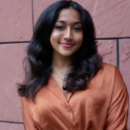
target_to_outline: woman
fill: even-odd
[[[24,84],[19,85],[18,91],[20,96],[22,96],[23,116],[24,125],[26,130],[127,130],[128,103],[128,97],[127,90],[124,83],[121,75],[117,68],[111,65],[102,62],[101,58],[97,52],[97,47],[95,39],[95,34],[94,27],[92,19],[90,15],[82,6],[75,2],[71,1],[58,1],[47,8],[41,15],[39,19],[36,24],[33,36],[31,42],[28,47],[26,61],[27,65],[25,69],[26,75],[25,79]]]

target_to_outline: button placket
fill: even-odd
[[[69,107],[67,107],[67,111],[70,112],[71,111]]]
[[[69,115],[72,121],[74,119],[73,114],[73,113],[70,106],[66,104],[64,104],[65,106],[65,108],[69,114]],[[77,130],[75,122],[72,127],[72,130]]]
[[[71,113],[71,110],[69,106],[65,106],[65,107],[69,113],[70,111]]]

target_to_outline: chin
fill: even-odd
[[[62,53],[61,55],[65,57],[69,57],[73,55],[73,53]]]

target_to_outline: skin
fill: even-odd
[[[66,9],[62,9],[59,14],[58,18],[54,26],[53,30],[51,34],[50,41],[53,48],[52,68],[53,70],[52,74],[60,88],[64,87],[63,86],[63,80],[68,71],[71,69],[71,63],[73,54],[79,49],[82,44],[83,38],[82,24],[81,23],[80,15],[77,11],[72,8],[68,8]],[[66,98],[67,94],[64,90],[63,92]]]

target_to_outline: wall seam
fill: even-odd
[[[33,0],[31,0],[32,2],[32,23],[33,33],[34,31],[34,17],[33,4]]]
[[[13,44],[26,43],[30,43],[30,41],[12,41],[10,42],[0,42],[0,44]]]
[[[18,122],[8,121],[4,121],[0,120],[0,123],[4,123],[17,124],[23,124],[23,122]]]
[[[126,39],[130,39],[130,37],[121,37],[113,38],[115,37],[111,38],[96,38],[96,40],[116,40],[119,39],[117,40]],[[30,43],[30,41],[9,41],[7,42],[0,42],[0,44],[16,44],[19,43],[17,44],[22,43]]]
[[[98,40],[111,40],[124,39],[130,39],[130,37],[109,37],[107,38],[95,38]]]
[[[119,45],[119,39],[116,39],[116,51],[117,61],[116,59],[117,63],[117,68],[120,69],[120,58]]]

